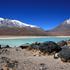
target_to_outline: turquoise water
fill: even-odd
[[[47,37],[45,38],[26,38],[14,39],[0,39],[0,44],[3,45],[18,46],[26,43],[41,42],[48,41],[52,41],[57,42],[63,40],[69,40],[70,38],[70,37]]]

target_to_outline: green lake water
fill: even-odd
[[[40,37],[42,38],[23,38],[11,39],[0,39],[0,44],[3,45],[18,46],[19,46],[23,44],[28,43],[38,42],[51,41],[57,42],[63,40],[69,40],[70,38],[70,37],[44,37],[46,38]]]

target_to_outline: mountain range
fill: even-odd
[[[46,31],[48,35],[53,36],[70,36],[70,19],[68,19],[66,20],[58,26],[55,28],[51,30],[47,31]]]
[[[10,36],[8,35],[15,36],[70,36],[70,19],[66,20],[58,26],[55,28],[51,30],[46,30],[46,31],[43,29],[35,25],[27,24],[17,20],[6,19],[4,18],[0,18],[0,33],[1,37],[3,34],[3,36],[6,35]]]
[[[43,36],[47,35],[46,32],[47,31],[45,31],[39,27],[34,25],[28,24],[21,22],[22,21],[8,19],[0,18],[0,35],[7,35],[20,36]]]

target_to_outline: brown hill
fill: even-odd
[[[70,36],[70,19],[69,19],[65,21],[61,24],[55,28],[51,30],[47,31],[47,34],[51,36]]]
[[[3,28],[0,28],[0,35],[7,35],[20,36],[43,36],[47,35],[45,31],[39,28],[32,28],[28,27],[18,28],[15,27],[15,28],[4,27],[6,28],[1,27]]]

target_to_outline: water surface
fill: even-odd
[[[3,45],[18,46],[26,43],[41,42],[48,41],[52,41],[57,42],[63,40],[69,40],[70,38],[70,37],[53,37],[49,36],[51,37],[46,37],[34,38],[18,38],[14,39],[16,38],[10,39],[0,39],[0,44]]]

